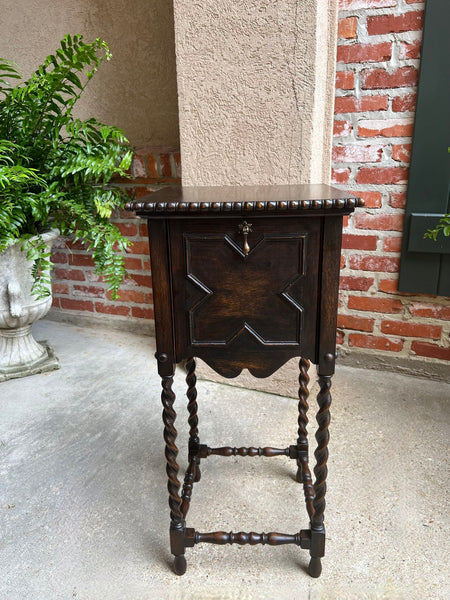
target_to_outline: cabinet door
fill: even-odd
[[[170,235],[177,360],[193,355],[202,358],[217,371],[226,376],[235,376],[245,367],[258,376],[267,376],[292,356],[314,357],[318,296],[318,272],[320,249],[320,218],[294,218],[290,217],[268,218],[255,217],[246,219],[240,218],[189,220],[174,220],[170,222]]]

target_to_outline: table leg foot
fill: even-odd
[[[310,576],[316,578],[317,578],[321,575],[322,569],[321,559],[316,557],[312,557],[309,564],[308,571]]]
[[[186,573],[187,563],[184,554],[179,555],[175,556],[173,565],[174,567],[174,572],[178,575],[180,576]]]

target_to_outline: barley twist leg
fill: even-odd
[[[186,377],[186,382],[188,386],[187,394],[189,415],[188,422],[190,427],[189,438],[189,461],[193,460],[195,464],[194,477],[194,482],[198,482],[201,478],[200,466],[200,459],[196,456],[198,451],[199,442],[198,421],[197,410],[198,412],[195,368],[196,370],[196,363],[194,358],[189,358],[186,362],[185,366],[187,374]]]
[[[304,449],[308,444],[307,427],[308,421],[307,412],[309,407],[308,402],[309,391],[308,388],[309,378],[308,371],[310,364],[309,360],[301,358],[299,365],[300,369],[299,378],[299,389],[298,393],[299,397],[298,412],[298,436],[297,443],[299,450],[304,453],[297,459],[297,464],[298,468],[296,477],[297,481],[303,484],[305,500],[310,519],[314,511],[312,502],[314,498],[314,492],[311,474],[308,461],[308,456]]]
[[[320,388],[317,398],[319,409],[317,415],[318,428],[316,434],[317,448],[315,452],[316,465],[314,469],[315,478],[314,487],[314,498],[313,503],[314,513],[311,519],[311,547],[310,551],[311,559],[309,567],[310,576],[317,577],[321,574],[321,559],[324,555],[325,545],[325,537],[324,518],[326,485],[328,452],[329,432],[331,395],[330,391],[331,385],[331,376],[323,376],[319,374],[318,380]]]
[[[179,494],[180,484],[178,477],[179,468],[177,461],[178,449],[176,445],[177,432],[175,428],[176,413],[173,406],[175,399],[175,395],[172,390],[173,376],[162,377],[162,392],[161,396],[163,407],[163,414],[166,466],[166,470],[168,478],[168,484],[170,515],[170,532],[171,552],[175,555],[174,568],[177,574],[182,575],[186,569],[186,561],[184,557],[184,522],[181,510],[181,499]]]

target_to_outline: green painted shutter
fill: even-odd
[[[438,242],[423,239],[424,233],[435,225],[444,214],[450,212],[449,200],[450,160],[448,150],[450,140],[450,0],[433,0],[426,3],[423,41],[422,47],[419,84],[407,198],[406,215],[400,267],[399,291],[450,296],[450,238],[440,238]]]

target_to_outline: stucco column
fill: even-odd
[[[184,185],[279,184],[329,181],[330,155],[334,93],[335,54],[338,0],[174,0],[174,6],[180,134]]]

